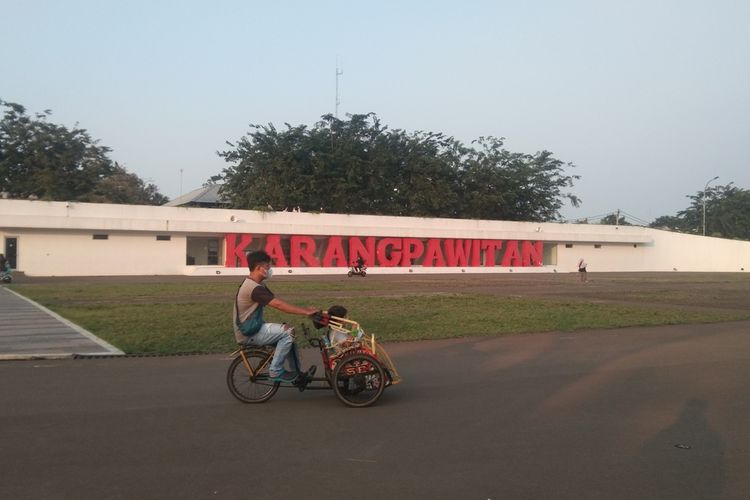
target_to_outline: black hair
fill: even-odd
[[[341,318],[345,317],[347,313],[347,309],[343,306],[339,305],[334,305],[329,308],[327,312],[331,316],[341,317]]]
[[[248,267],[251,272],[255,269],[258,265],[266,263],[271,263],[272,259],[269,254],[264,251],[254,251],[249,253],[247,257]]]

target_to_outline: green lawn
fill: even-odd
[[[349,317],[359,321],[368,333],[374,333],[379,340],[390,341],[432,339],[468,336],[487,336],[528,332],[567,331],[596,328],[715,322],[750,319],[750,313],[731,311],[694,311],[663,306],[606,304],[597,302],[548,300],[533,298],[505,297],[472,293],[431,293],[427,288],[418,295],[380,296],[376,293],[387,289],[387,284],[365,283],[318,283],[308,282],[275,282],[271,288],[280,296],[296,304],[326,306],[339,302],[350,310]],[[233,350],[234,340],[231,330],[231,309],[237,285],[222,283],[200,284],[101,284],[62,286],[38,285],[14,285],[13,289],[47,307],[128,353],[154,353],[225,352]],[[302,317],[285,315],[269,308],[265,318],[270,321],[286,321],[297,324],[303,321]]]

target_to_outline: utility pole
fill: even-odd
[[[183,169],[181,168],[179,169],[180,179],[180,196],[182,196],[183,192]]]
[[[620,210],[621,209],[617,209],[616,213],[615,224],[617,226],[619,226]]]
[[[702,206],[703,204],[702,211],[702,233],[704,237],[706,233],[706,192],[709,184],[719,178],[719,176],[715,176],[715,177],[707,181],[704,188],[702,199]]]

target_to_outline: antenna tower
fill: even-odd
[[[336,61],[336,87],[335,110],[335,118],[338,118],[338,109],[340,104],[339,83],[339,78],[343,73],[343,64],[338,55]],[[340,61],[341,63],[341,69],[340,66]]]

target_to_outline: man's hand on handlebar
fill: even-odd
[[[310,316],[316,328],[321,328],[328,325],[330,318],[329,314],[327,312],[319,310],[310,315]]]

